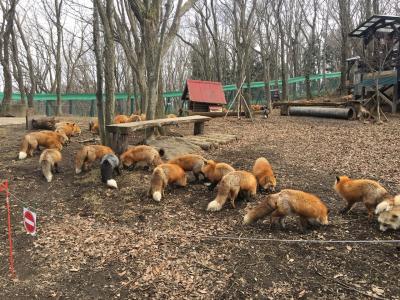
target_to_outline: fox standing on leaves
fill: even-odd
[[[280,192],[275,194],[269,195],[256,206],[248,211],[244,217],[243,222],[245,224],[250,224],[268,215],[271,215],[271,226],[278,222],[283,229],[285,227],[284,220],[286,216],[296,215],[299,216],[300,224],[302,231],[306,229],[310,225],[317,224],[328,225],[328,213],[329,211],[325,204],[315,195],[301,191],[288,189],[285,189]]]
[[[180,166],[173,164],[166,163],[160,165],[155,168],[152,175],[151,182],[148,194],[154,200],[159,202],[164,194],[164,191],[167,186],[174,183],[178,185],[183,187],[187,185],[187,177],[185,172]]]
[[[135,167],[136,164],[141,162],[146,163],[149,167],[151,169],[163,163],[161,158],[164,154],[163,148],[158,151],[152,147],[145,145],[139,145],[141,146],[131,147],[120,156],[121,164],[125,167]]]
[[[224,176],[220,182],[217,195],[215,199],[208,204],[207,211],[217,211],[221,210],[226,201],[229,199],[233,208],[235,208],[235,200],[240,192],[244,192],[246,198],[255,196],[257,191],[257,181],[253,174],[249,172],[245,171],[233,171]]]
[[[276,183],[276,179],[275,177],[271,166],[267,159],[263,157],[261,157],[256,160],[252,170],[253,174],[256,178],[260,189],[263,189],[267,191],[272,190],[270,191],[275,191]]]
[[[228,164],[224,163],[216,163],[215,161],[211,160],[207,160],[201,169],[201,173],[204,175],[205,179],[209,180],[211,183],[210,187],[209,185],[209,190],[213,190],[215,187],[222,179],[225,175],[235,170],[233,167]]]
[[[374,211],[377,205],[384,200],[392,198],[388,193],[386,189],[377,182],[372,180],[364,179],[351,179],[346,176],[341,176],[336,178],[334,188],[337,193],[345,200],[347,201],[347,206],[341,210],[341,213],[346,213],[352,208],[355,203],[360,202],[364,203],[368,211],[370,221],[373,217]]]
[[[188,171],[192,171],[197,181],[199,180],[199,176],[206,160],[200,155],[194,154],[185,154],[187,155],[182,155],[168,161],[168,163],[173,164],[179,165],[183,170]]]
[[[112,153],[114,153],[112,149],[109,147],[101,145],[89,145],[82,147],[77,153],[75,159],[75,170],[76,174],[82,173],[82,169],[86,171],[91,163],[98,159],[101,159],[104,155]]]
[[[111,153],[103,156],[101,160],[101,174],[102,182],[108,184],[106,185],[112,188],[118,188],[116,180],[113,177],[114,171],[118,175],[120,175],[119,163],[119,159],[118,158],[115,154]]]
[[[41,167],[42,171],[43,174],[47,181],[47,182],[51,182],[53,177],[52,171],[59,172],[59,168],[58,164],[62,159],[62,155],[60,151],[56,149],[45,149],[41,154],[40,156],[39,163]]]
[[[41,131],[37,132],[32,132],[24,136],[20,149],[19,156],[19,160],[24,159],[28,156],[33,156],[33,152],[40,146],[47,148],[54,149],[62,150],[62,145],[68,141],[68,137],[63,133],[59,133],[51,131]]]

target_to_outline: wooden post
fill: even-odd
[[[26,113],[26,130],[32,130],[32,120],[34,116],[34,108],[27,108]]]
[[[112,139],[111,144],[112,142],[112,148],[117,155],[119,155],[126,151],[126,150],[128,147],[128,139],[129,135],[127,134],[123,134],[118,132],[114,132],[113,134],[112,132]]]
[[[204,133],[204,122],[195,122],[194,125],[194,135],[200,135]]]

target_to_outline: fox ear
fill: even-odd
[[[336,176],[336,181],[337,183],[340,182],[340,177],[338,176]]]

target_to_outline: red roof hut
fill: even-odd
[[[216,82],[196,80],[187,80],[182,96],[182,101],[188,101],[188,106],[186,106],[189,111],[198,112],[203,112],[222,111],[222,105],[226,104],[225,96],[221,82]]]

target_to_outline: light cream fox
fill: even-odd
[[[60,151],[56,149],[45,149],[41,154],[39,159],[39,163],[41,167],[42,171],[43,174],[47,181],[47,182],[51,182],[53,177],[52,171],[59,172],[59,168],[58,164],[62,159],[62,155]]]
[[[271,226],[276,223],[279,222],[284,229],[284,218],[287,216],[295,215],[299,216],[300,224],[302,230],[306,229],[308,225],[317,224],[328,225],[328,213],[329,211],[325,204],[315,195],[297,190],[285,189],[280,192],[275,194],[269,195],[256,206],[248,211],[244,217],[243,222],[245,224],[250,224],[268,215],[271,215]]]
[[[398,195],[393,198],[388,199],[383,201],[377,205],[375,210],[375,214],[379,214],[385,211],[389,211],[395,207],[398,206],[400,206],[400,195]]]
[[[396,206],[391,209],[391,210],[381,212],[378,218],[378,222],[380,223],[380,230],[382,231],[386,231],[387,229],[391,229],[396,230],[400,228],[400,206]]]
[[[218,193],[215,199],[208,204],[207,211],[217,211],[221,210],[226,201],[229,199],[233,208],[235,208],[235,200],[241,190],[246,194],[246,198],[255,196],[257,191],[257,181],[253,174],[249,172],[245,171],[232,171],[223,177],[219,185],[218,189]]]

